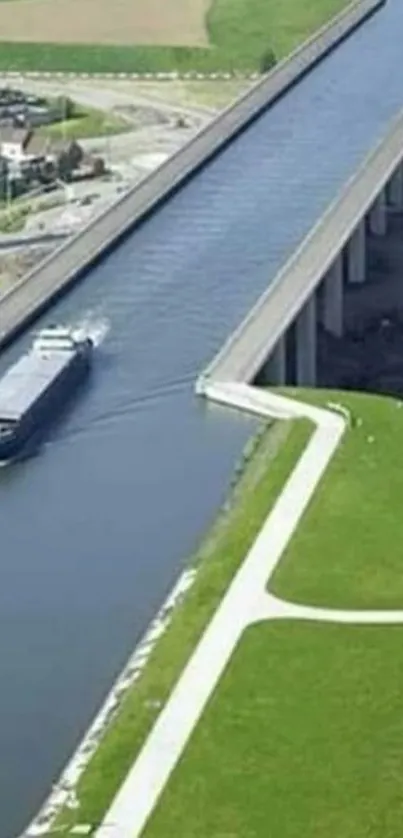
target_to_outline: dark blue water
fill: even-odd
[[[403,106],[403,5],[401,0],[389,0],[388,5],[141,227],[57,307],[51,319],[69,323],[88,317],[93,324],[106,321],[110,330],[98,350],[93,380],[37,458],[0,475],[0,821],[2,838],[11,838],[26,824],[81,735],[112,680],[168,590],[223,497],[234,462],[253,427],[251,420],[200,403],[193,395],[193,380],[266,286],[280,266]],[[23,350],[28,335],[1,357],[1,369]]]

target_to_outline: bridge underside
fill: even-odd
[[[297,315],[279,339],[255,377],[255,381],[260,384],[310,386],[318,384],[332,386],[339,383],[323,369],[323,347],[326,343],[326,335],[333,339],[332,345],[337,346],[336,341],[342,342],[348,323],[346,308],[353,296],[359,302],[359,289],[366,285],[373,273],[373,264],[383,259],[382,255],[388,252],[389,238],[403,209],[403,163],[401,163],[380,193],[369,210],[357,225],[349,239]],[[378,294],[379,314],[388,306],[387,299]],[[381,256],[377,242],[383,238]],[[396,274],[393,281],[398,282]]]

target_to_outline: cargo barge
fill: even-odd
[[[12,366],[0,380],[0,462],[7,462],[19,456],[32,438],[36,437],[70,397],[75,389],[90,371],[93,345],[90,338],[76,339],[69,329],[58,326],[53,326],[41,331],[34,340],[31,349]]]

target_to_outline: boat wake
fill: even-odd
[[[110,324],[106,317],[98,317],[93,313],[89,312],[82,317],[79,321],[69,324],[70,329],[74,338],[81,340],[86,338],[90,338],[94,346],[99,346],[105,339],[110,329]]]

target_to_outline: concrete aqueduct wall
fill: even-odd
[[[384,235],[387,230],[387,211],[403,211],[403,114],[401,114],[375,149],[304,240],[198,380],[195,391],[206,395],[212,382],[252,382],[260,370],[265,367],[265,378],[269,383],[280,384],[286,381],[286,336],[289,328],[295,324],[295,383],[302,386],[314,385],[316,378],[316,334],[319,315],[317,308],[318,290],[322,295],[321,319],[326,330],[341,338],[343,331],[343,290],[345,282],[355,284],[364,283],[366,276],[366,235]]]
[[[384,5],[385,0],[356,0],[287,58],[278,64],[274,69],[201,131],[187,144],[156,170],[144,179],[110,208],[21,279],[0,301],[0,346],[4,345],[31,320],[47,307],[52,300],[65,291],[97,260],[101,258],[122,237],[202,166],[267,107],[282,95],[322,58],[373,13]]]

